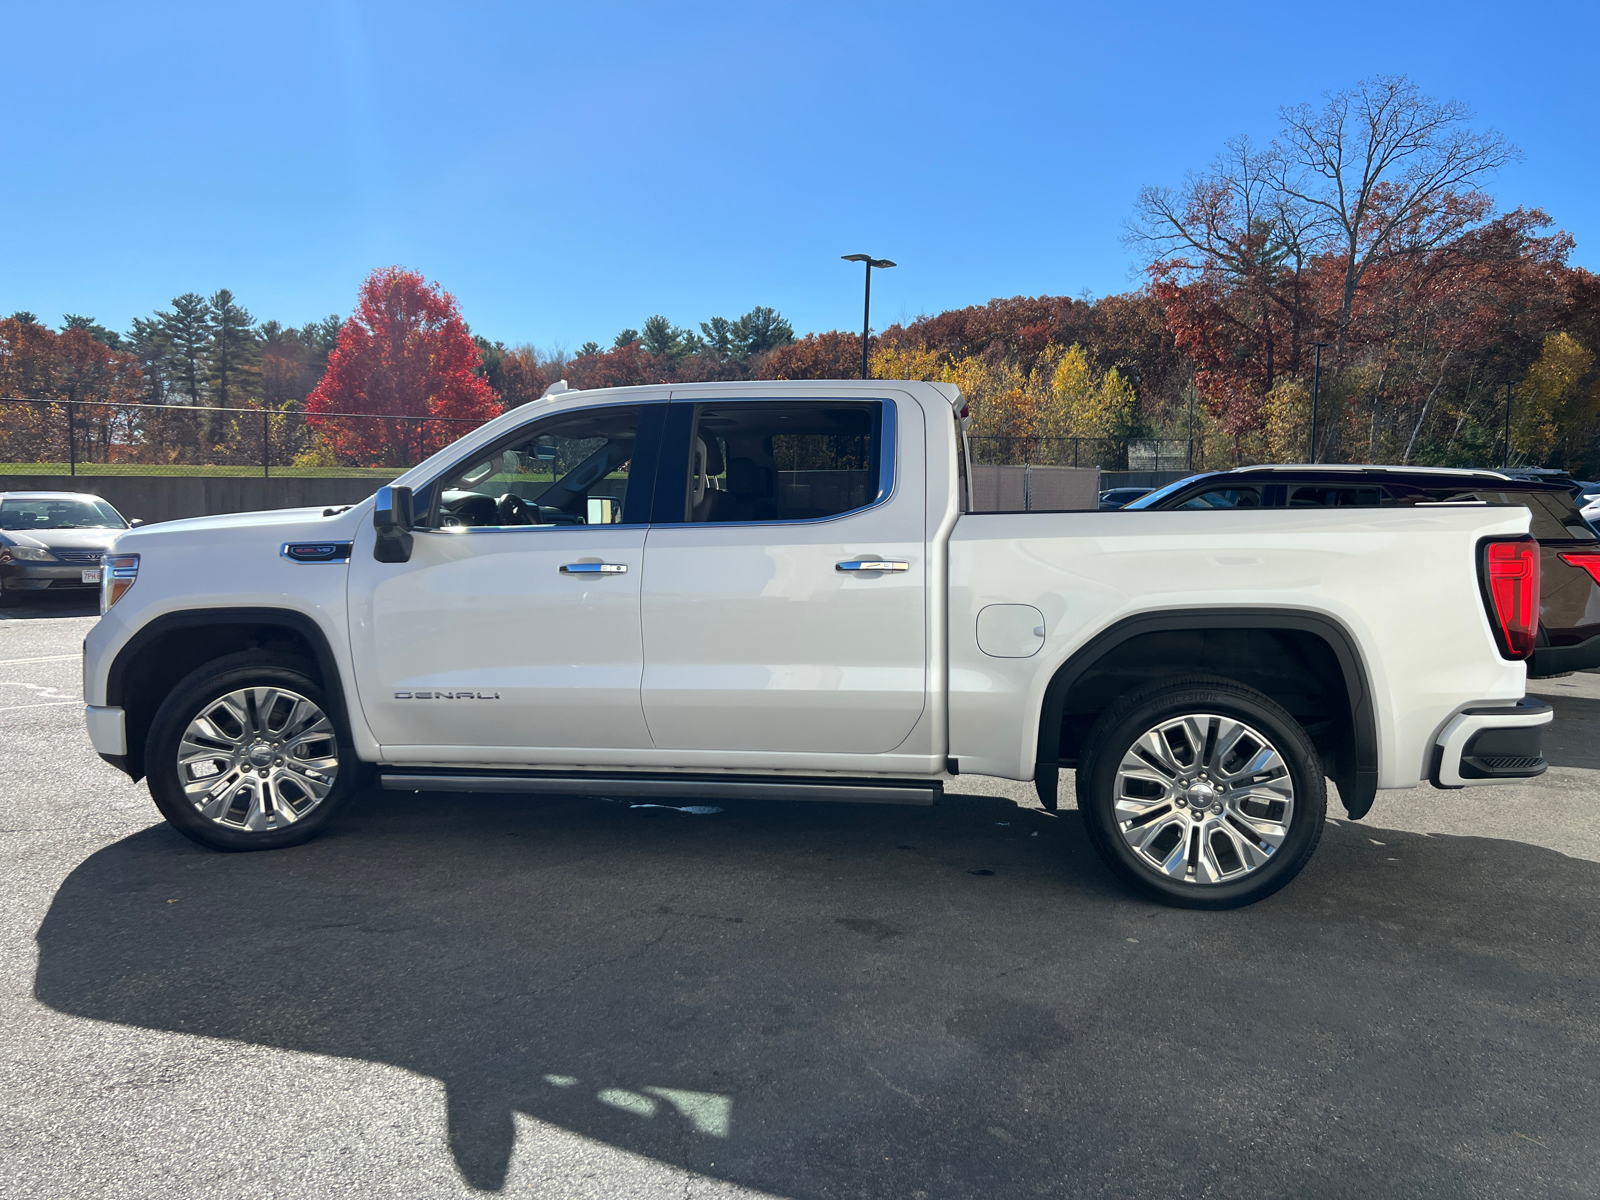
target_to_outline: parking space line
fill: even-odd
[[[78,705],[84,702],[80,699],[74,699],[13,706],[0,707],[0,712],[15,711],[40,707],[59,706],[71,704]]]
[[[60,655],[10,660],[0,660],[0,665],[8,665],[45,662],[75,660],[81,658],[81,655]]]

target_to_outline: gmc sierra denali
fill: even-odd
[[[1248,903],[1283,887],[1312,855],[1324,822],[1328,778],[1350,818],[1366,815],[1378,789],[1475,786],[1538,775],[1548,706],[1523,695],[1539,612],[1539,554],[1526,509],[1472,502],[1351,510],[971,512],[964,403],[954,387],[932,383],[806,381],[568,391],[495,418],[353,507],[239,514],[165,523],[121,533],[105,560],[101,618],[85,641],[86,724],[100,755],[148,786],[166,820],[198,842],[228,851],[287,846],[314,836],[369,781],[390,789],[674,798],[791,798],[929,804],[963,771],[1034,782],[1045,808],[1056,808],[1059,769],[1075,768],[1076,804],[1097,852],[1126,881],[1172,904],[1215,909]]]

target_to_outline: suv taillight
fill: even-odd
[[[1600,551],[1578,551],[1576,552],[1563,552],[1558,555],[1562,560],[1572,566],[1578,567],[1584,570],[1594,579],[1596,583],[1600,583]]]
[[[1540,593],[1540,546],[1532,536],[1490,540],[1481,545],[1480,575],[1500,650],[1505,657],[1516,660],[1526,659],[1533,653],[1539,621]]]

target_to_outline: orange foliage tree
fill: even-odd
[[[305,402],[309,422],[342,462],[400,467],[417,461],[499,413],[501,404],[491,386],[475,373],[482,360],[452,296],[419,274],[396,266],[375,270],[362,284],[356,312],[343,324],[323,378]],[[371,416],[333,416],[337,414],[375,414]],[[451,422],[420,418],[455,418]]]
[[[37,322],[12,317],[0,321],[0,396],[76,402],[75,454],[82,460],[101,461],[127,457],[140,420],[135,411],[117,406],[139,401],[141,372],[133,355],[110,349],[83,328],[69,328],[58,335]],[[0,453],[9,461],[62,461],[68,456],[65,413],[52,405],[8,401],[0,406]]]

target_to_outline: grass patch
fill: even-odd
[[[76,472],[77,477],[100,476],[198,476],[262,478],[261,466],[111,463],[78,463]],[[369,478],[387,480],[396,478],[410,468],[389,468],[272,466],[269,478]],[[41,476],[69,476],[69,463],[0,463],[0,475]]]

